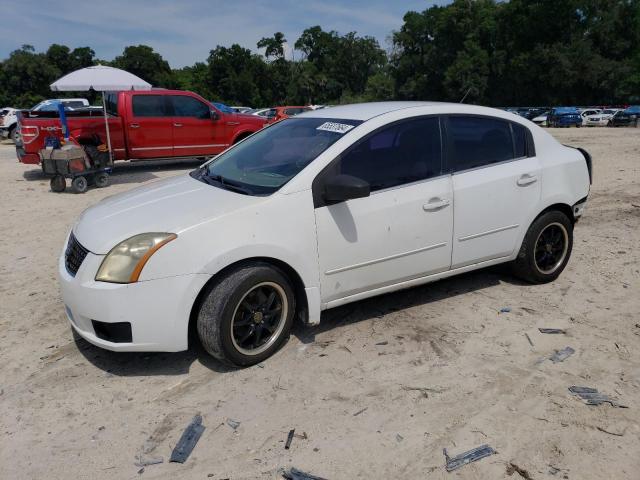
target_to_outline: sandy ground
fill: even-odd
[[[560,141],[587,148],[595,158],[595,181],[585,218],[576,226],[573,256],[564,274],[552,285],[522,285],[501,268],[484,270],[325,312],[319,328],[298,327],[286,347],[262,365],[242,370],[227,370],[198,349],[178,354],[117,354],[100,350],[73,336],[64,314],[56,281],[56,262],[69,226],[84,208],[106,196],[164,177],[185,172],[194,165],[124,165],[113,174],[113,186],[81,195],[52,193],[37,168],[17,164],[12,146],[0,146],[0,186],[2,238],[0,244],[0,479],[100,479],[104,478],[279,479],[278,468],[294,466],[330,479],[501,478],[637,479],[640,468],[640,251],[640,129],[584,129],[554,130]],[[168,463],[170,451],[195,413],[202,413],[206,430],[186,464]],[[443,448],[456,455],[487,442],[499,453],[449,474],[444,470]],[[567,392],[570,385],[594,386],[630,408],[589,407]],[[148,457],[163,456],[164,463],[139,470],[134,456],[146,445]],[[562,363],[535,362],[568,345],[577,352]],[[567,328],[567,335],[542,335],[537,327]],[[305,438],[295,437],[290,450],[283,449],[290,428]],[[235,431],[224,422],[229,418],[242,422]],[[498,313],[503,306],[512,308],[511,313]],[[513,463],[527,473],[512,472]]]

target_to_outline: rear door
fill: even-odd
[[[218,153],[228,147],[224,118],[227,114],[220,115],[214,119],[211,114],[212,106],[194,97],[187,95],[170,95],[173,112],[173,130],[174,156],[198,156]]]
[[[539,202],[541,192],[540,179],[540,167],[530,132],[520,124],[492,117],[460,116],[447,117],[448,159],[449,167],[453,173],[454,215],[452,269],[493,259],[509,256],[518,247],[517,240],[529,226],[527,222]]]
[[[169,157],[173,156],[173,121],[169,108],[167,95],[143,94],[132,94],[131,99],[130,114],[124,126],[127,133],[127,139],[131,157],[136,159]]]
[[[451,176],[442,174],[441,155],[441,131],[438,117],[425,117],[408,120],[384,127],[369,135],[340,156],[315,179],[313,185],[321,286],[323,301],[330,301],[449,269],[451,258],[451,239],[453,216],[451,205],[452,195]],[[352,175],[368,182],[371,187],[371,196],[328,205],[322,197],[324,182],[338,174]]]

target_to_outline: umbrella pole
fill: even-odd
[[[112,164],[114,159],[112,153],[110,133],[107,110],[106,109],[106,104],[105,93],[103,90],[102,95],[102,99],[104,116],[106,131],[108,151],[109,156],[110,164]]]

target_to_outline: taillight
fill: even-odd
[[[23,144],[28,144],[32,142],[37,138],[39,134],[39,130],[37,126],[29,126],[19,125],[21,135]]]

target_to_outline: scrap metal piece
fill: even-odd
[[[295,430],[296,429],[291,429],[288,434],[288,436],[284,448],[288,450],[290,447],[294,436]]]
[[[191,422],[184,431],[178,443],[171,453],[170,462],[184,463],[190,455],[205,429],[205,428],[202,424],[202,415],[195,415]]]
[[[538,328],[539,332],[545,334],[566,334],[566,330],[558,328]]]
[[[478,447],[458,455],[454,457],[450,457],[447,452],[447,448],[443,449],[443,454],[445,455],[446,463],[446,470],[450,472],[468,464],[497,453],[493,448],[486,444],[485,444]]]
[[[572,355],[575,351],[574,349],[568,346],[563,349],[555,352],[552,356],[548,358],[554,363],[562,362],[563,361]]]
[[[621,408],[629,408],[626,406],[618,403],[605,394],[599,393],[597,389],[589,387],[570,386],[569,389],[570,393],[579,397],[584,400],[587,405],[593,405],[597,406],[603,403],[609,403],[611,406]]]
[[[241,422],[239,421],[228,418],[226,424],[230,427],[235,431],[240,426]]]
[[[297,469],[295,467],[291,467],[288,471],[283,471],[282,474],[283,478],[290,480],[327,480],[327,479],[310,474]]]

